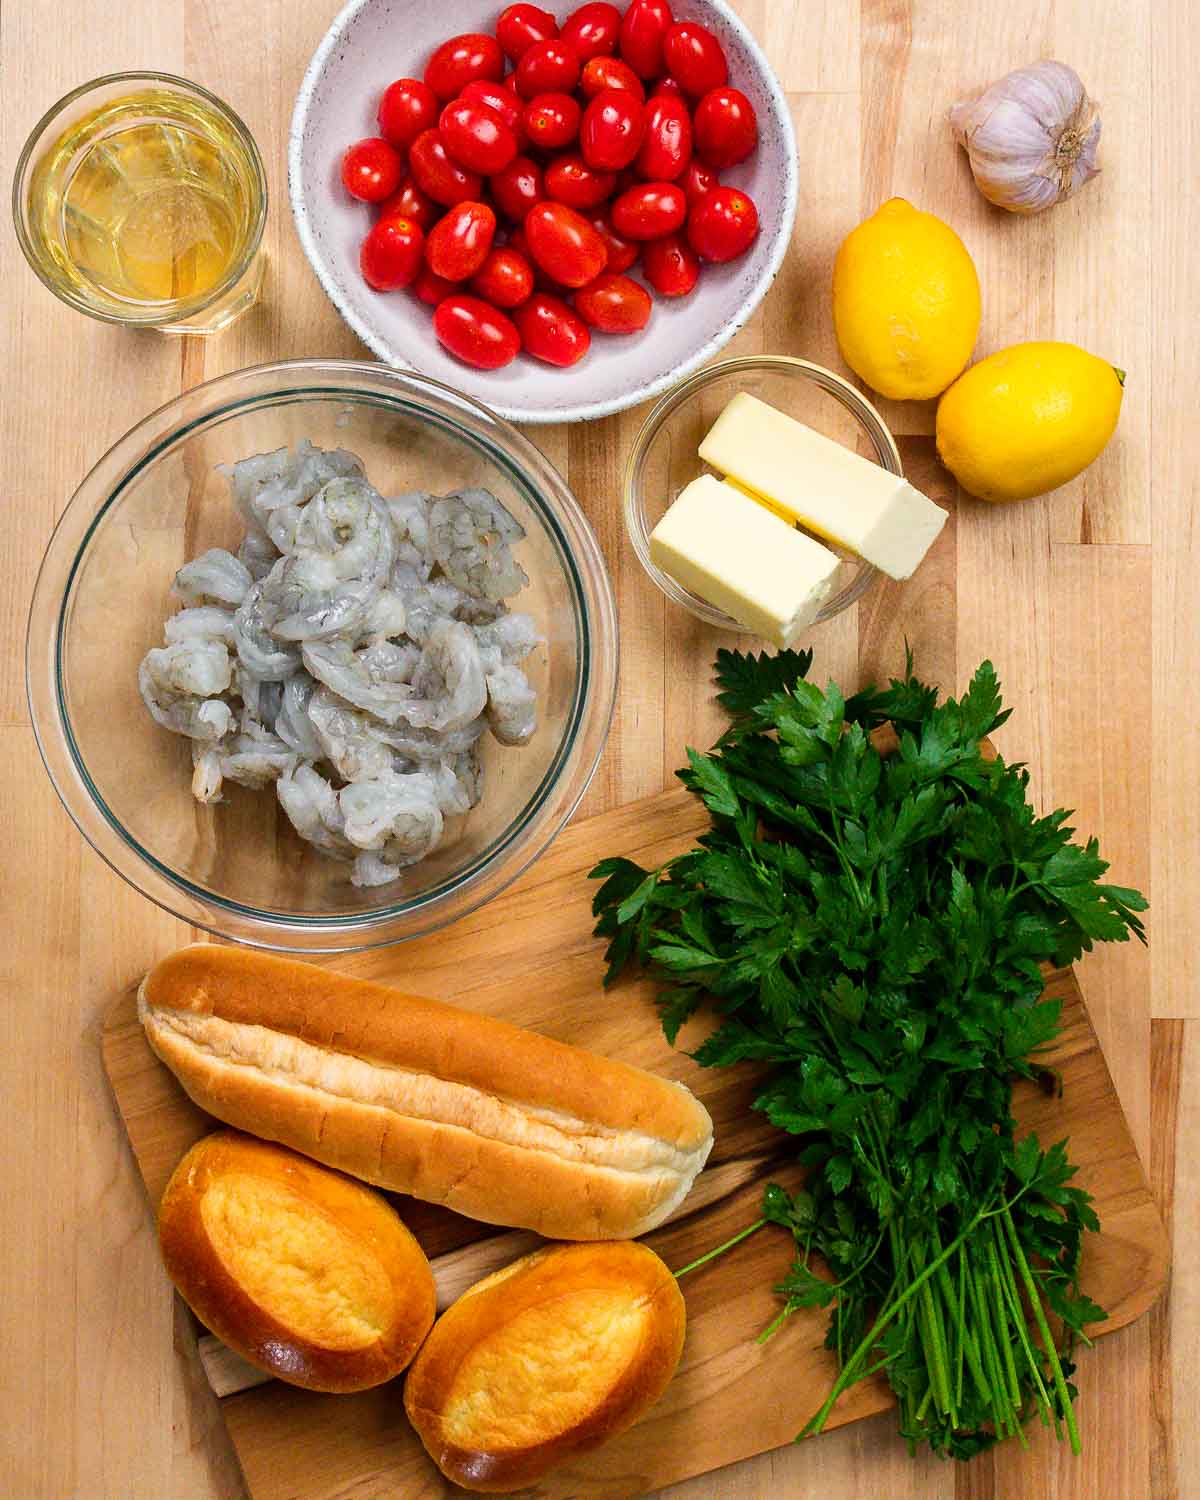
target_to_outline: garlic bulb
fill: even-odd
[[[1096,157],[1101,127],[1097,108],[1073,68],[1056,61],[1042,61],[1008,74],[977,97],[958,103],[948,115],[957,140],[966,149],[977,187],[991,203],[1015,213],[1037,213],[1067,198],[1097,174]]]

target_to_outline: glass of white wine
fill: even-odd
[[[174,333],[213,333],[229,325],[257,301],[263,274],[261,243],[267,208],[266,178],[260,152],[245,125],[230,108],[198,84],[157,72],[129,72],[101,77],[72,91],[47,111],[24,146],[13,181],[13,210],[18,238],[30,265],[51,291],[74,308],[104,321]]]

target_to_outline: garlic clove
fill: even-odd
[[[966,151],[976,183],[985,198],[1010,212],[1037,213],[1071,196],[1099,171],[1096,162],[1100,133],[1099,112],[1073,68],[1056,61],[1044,61],[1012,72],[971,99],[961,101],[949,111],[949,121],[956,138]]]

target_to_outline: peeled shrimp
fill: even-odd
[[[416,690],[408,681],[395,681],[376,669],[379,654],[353,650],[345,641],[304,641],[302,648],[302,660],[310,675],[348,703],[391,725],[404,713],[406,704],[415,697]]]
[[[313,694],[308,706],[308,717],[321,747],[322,755],[344,781],[351,782],[372,778],[392,769],[392,750],[379,733],[385,726],[372,724],[369,716],[352,708],[327,688],[321,686]]]
[[[339,805],[344,821],[345,837],[358,848],[379,853],[386,848],[388,861],[396,866],[413,863],[425,856],[440,840],[443,822],[433,779],[423,772],[401,774],[389,769],[378,777],[345,786],[339,794]]]
[[[169,644],[191,639],[211,638],[220,640],[227,646],[234,646],[233,626],[234,616],[233,611],[213,606],[196,606],[183,609],[168,617],[164,624],[164,633]]]
[[[192,796],[203,805],[219,799],[224,775],[221,768],[222,752],[220,745],[208,743],[198,740],[192,740],[193,775],[192,784]]]
[[[177,733],[202,741],[218,741],[229,731],[233,718],[231,707],[217,696],[230,686],[231,666],[228,651],[223,643],[206,638],[185,640],[149,651],[139,666],[139,688],[144,702],[155,721]]]
[[[430,537],[434,555],[446,577],[464,591],[491,600],[504,599],[516,593],[530,581],[511,553],[511,545],[525,538],[524,530],[496,498],[482,489],[460,490],[434,500],[430,513]]]
[[[501,665],[508,666],[519,665],[541,641],[535,623],[529,615],[521,613],[507,613],[490,623],[475,626],[475,635],[486,670],[491,672]]]
[[[173,585],[174,592],[190,604],[201,604],[208,602],[235,607],[241,603],[253,581],[246,567],[228,551],[214,548],[185,564],[176,573]]]
[[[496,739],[502,744],[513,746],[527,743],[536,730],[536,695],[520,668],[513,666],[501,666],[486,675],[487,700],[486,713],[489,726]]]
[[[483,667],[473,633],[468,625],[456,621],[441,621],[434,628],[425,646],[413,680],[415,695],[398,708],[398,716],[414,727],[443,731],[461,728],[479,716],[488,700]]]
[[[269,627],[269,612],[263,601],[266,580],[253,584],[235,614],[233,632],[239,660],[252,675],[262,680],[285,680],[301,668],[300,653],[293,647],[274,640]]]
[[[326,779],[311,766],[302,762],[281,775],[276,784],[276,796],[293,826],[302,838],[331,857],[347,860],[354,858],[355,850],[344,836],[344,819],[341,812],[337,793]]]

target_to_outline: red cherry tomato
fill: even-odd
[[[731,260],[742,254],[750,246],[758,232],[758,214],[751,197],[736,188],[720,186],[700,197],[690,208],[687,225],[687,239],[693,250],[704,259],[718,263]]]
[[[578,287],[590,281],[605,268],[606,253],[603,240],[589,222],[567,205],[555,202],[536,205],[525,218],[524,231],[532,257],[546,273],[565,286]]]
[[[707,164],[715,168],[732,166],[749,156],[757,144],[758,130],[755,111],[749,99],[739,89],[721,85],[707,92],[695,108],[694,123],[695,149]]]
[[[474,80],[467,84],[458,96],[460,100],[481,103],[494,111],[514,133],[520,150],[525,140],[522,123],[523,102],[507,85],[486,80]]]
[[[548,150],[560,149],[572,143],[577,136],[582,112],[580,104],[571,94],[555,92],[536,95],[525,107],[522,122],[529,140],[534,146]]]
[[[459,289],[457,284],[437,275],[426,264],[418,274],[411,287],[412,292],[424,303],[435,307],[445,298]]]
[[[536,42],[555,38],[559,34],[556,20],[552,14],[532,4],[519,3],[510,5],[500,14],[496,24],[496,35],[502,50],[515,65],[527,49]]]
[[[515,311],[514,320],[526,352],[539,359],[560,367],[573,365],[586,354],[590,344],[590,334],[583,320],[560,298],[544,292],[537,292]]]
[[[651,92],[651,97],[667,96],[684,97],[684,92],[679,83],[672,76],[668,75],[658,79]]]
[[[417,187],[442,206],[451,207],[460,202],[478,199],[482,190],[482,180],[480,176],[461,167],[450,158],[438,130],[432,129],[422,133],[412,144],[409,154],[409,168]]]
[[[489,179],[489,186],[496,205],[508,218],[518,223],[522,222],[529,209],[545,198],[542,170],[531,158],[522,155],[515,158],[503,172],[496,174]]]
[[[476,202],[463,202],[450,209],[431,230],[425,242],[425,261],[436,275],[455,282],[467,280],[478,272],[491,249],[496,227],[495,214],[489,206]]]
[[[352,196],[366,202],[378,203],[392,195],[399,185],[403,170],[401,158],[395,148],[381,137],[372,137],[359,141],[348,148],[342,158],[341,175],[343,185]]]
[[[606,272],[619,273],[627,271],[638,259],[640,246],[617,235],[607,214],[601,213],[591,218],[591,222],[604,244],[607,253]]]
[[[411,221],[395,216],[377,221],[365,238],[360,249],[360,267],[364,280],[377,291],[391,291],[406,287],[414,281],[421,267],[424,237],[420,227]]]
[[[688,295],[696,285],[700,272],[699,260],[681,235],[676,233],[649,242],[642,249],[642,273],[655,292],[662,296],[673,297]]]
[[[687,216],[687,202],[682,189],[677,184],[666,182],[647,182],[629,189],[616,199],[612,206],[612,220],[616,232],[631,240],[653,240],[674,232],[682,226]]]
[[[476,368],[488,370],[498,369],[510,363],[520,351],[521,339],[512,319],[479,298],[456,292],[443,300],[436,308],[433,320],[435,334],[441,344],[451,353],[464,362]]]
[[[571,44],[554,39],[535,43],[525,51],[517,65],[514,79],[517,92],[526,99],[531,99],[542,93],[551,92],[570,93],[575,87],[580,77],[580,59]]]
[[[533,266],[536,274],[537,268],[533,260],[523,229],[516,227],[508,234],[506,248],[510,249],[523,256]]]
[[[378,109],[377,118],[381,134],[396,147],[407,148],[420,133],[436,124],[439,106],[436,95],[423,81],[411,78],[401,78],[390,84],[382,96]]]
[[[471,282],[471,290],[495,307],[509,309],[518,306],[532,294],[534,287],[534,274],[532,265],[525,255],[510,247],[492,248]]]
[[[619,54],[643,80],[655,78],[664,72],[663,39],[673,21],[671,9],[665,0],[633,0],[622,20],[619,35]]]
[[[629,90],[612,90],[600,94],[590,101],[584,113],[580,127],[580,146],[583,157],[589,166],[602,171],[617,171],[629,165],[637,154],[645,128],[646,113],[643,105]]]
[[[561,27],[560,38],[573,46],[582,64],[600,55],[612,55],[616,50],[622,14],[615,6],[600,0],[591,0],[572,13]]]
[[[487,105],[475,101],[458,99],[447,104],[440,115],[438,131],[447,153],[454,162],[470,171],[486,175],[503,170],[517,155],[517,142],[515,134],[497,113]]]
[[[406,177],[396,192],[379,205],[379,219],[397,216],[409,219],[418,225],[424,231],[428,231],[440,216],[443,208],[419,188],[410,177]]]
[[[588,324],[605,333],[629,334],[641,330],[650,318],[652,304],[650,295],[639,283],[626,276],[605,272],[575,293],[574,308]]]
[[[619,59],[605,56],[591,58],[583,67],[579,87],[586,99],[590,99],[607,90],[628,90],[639,100],[644,100],[645,90],[641,80],[627,64]]]
[[[605,202],[614,192],[616,180],[614,173],[594,170],[577,154],[566,154],[558,157],[547,167],[544,179],[545,194],[548,198],[578,210],[592,209]]]
[[[504,55],[496,38],[482,33],[467,33],[450,38],[435,50],[424,70],[424,81],[443,103],[455,98],[468,83],[479,78],[499,82],[504,72]]]
[[[685,192],[689,207],[701,196],[721,184],[715,171],[693,156],[679,181]]]
[[[692,21],[681,21],[670,27],[663,38],[663,57],[668,71],[680,84],[686,94],[700,96],[727,83],[728,73],[726,58],[718,40],[710,30]]]
[[[647,105],[645,131],[634,164],[635,171],[646,180],[673,181],[682,175],[691,159],[693,134],[691,117],[684,99],[670,95],[655,95]]]

